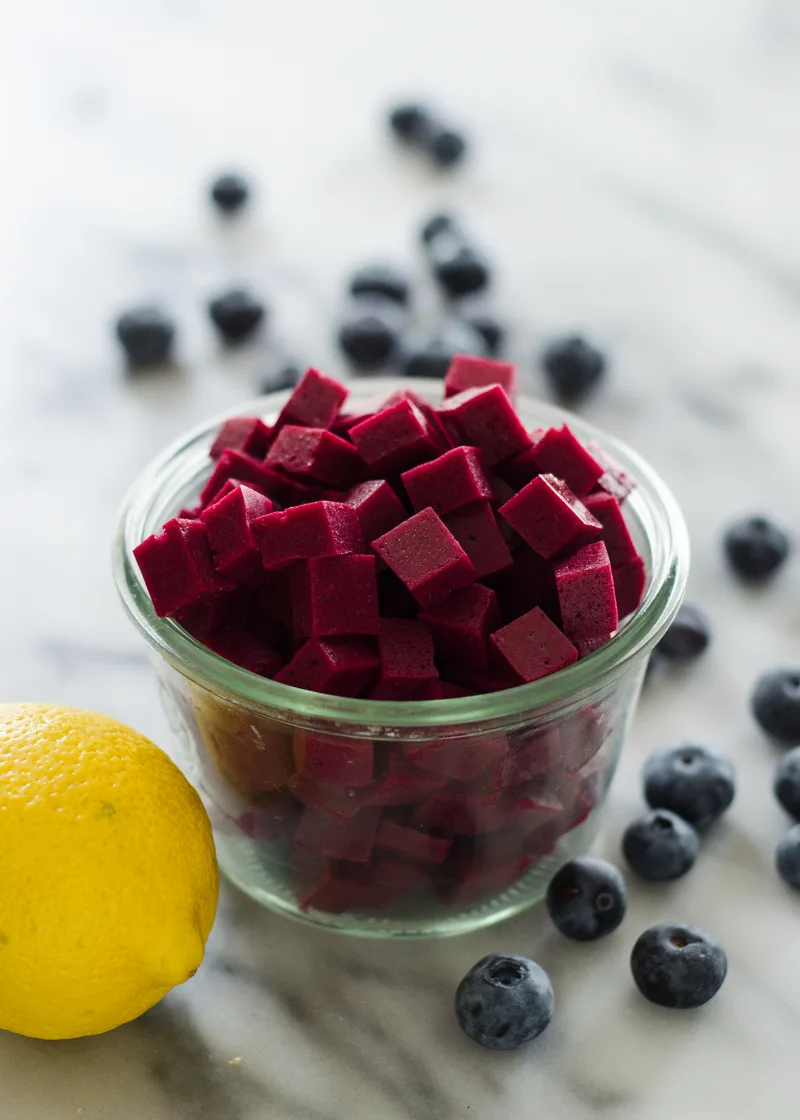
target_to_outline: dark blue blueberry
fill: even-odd
[[[563,400],[574,401],[580,398],[596,387],[602,379],[606,369],[606,359],[603,353],[581,336],[575,335],[554,341],[547,346],[542,357],[542,365],[555,395]]]
[[[759,678],[754,689],[751,705],[754,716],[764,731],[769,735],[779,741],[790,745],[800,742],[800,669],[785,669],[768,673]]]
[[[390,266],[377,264],[362,267],[352,276],[349,288],[351,295],[355,297],[374,296],[391,300],[402,306],[409,305],[410,287],[407,277],[399,270]]]
[[[669,810],[656,809],[637,819],[624,832],[622,848],[627,861],[633,870],[643,878],[654,881],[668,881],[676,879],[688,872],[694,864],[699,850],[699,839],[696,830],[687,822]]]
[[[737,574],[747,581],[758,582],[767,579],[781,567],[789,554],[791,545],[788,535],[777,525],[764,517],[756,516],[742,519],[732,524],[726,532],[724,539],[725,551],[730,565]]]
[[[571,861],[561,868],[549,884],[546,901],[551,919],[562,934],[574,940],[583,941],[595,940],[615,930],[623,920],[627,907],[627,892],[623,876],[613,864],[597,858],[581,857]]]
[[[357,301],[339,327],[338,340],[340,347],[355,369],[363,371],[374,371],[390,365],[397,355],[400,335],[400,324],[397,314],[397,305],[386,299],[362,299]]]
[[[642,994],[653,1003],[673,1009],[689,1009],[699,1007],[713,998],[721,988],[727,973],[727,957],[721,945],[714,937],[694,926],[671,922],[666,922],[646,930],[636,942],[631,955],[631,969],[634,981]]]
[[[250,192],[249,184],[244,178],[236,174],[226,174],[216,178],[211,187],[211,198],[218,208],[224,212],[230,214],[240,210],[248,200]]]
[[[210,318],[225,342],[232,344],[241,343],[254,334],[265,318],[265,305],[244,288],[237,288],[228,291],[210,301],[208,307]]]
[[[506,337],[506,325],[490,311],[478,305],[471,307],[466,307],[459,305],[458,311],[459,317],[482,336],[485,342],[488,356],[493,357],[498,357],[504,352]]]
[[[487,348],[481,335],[466,324],[455,319],[444,324],[432,334],[414,339],[406,343],[403,370],[408,377],[444,378],[455,354],[468,354],[478,356],[487,356]]]
[[[423,225],[420,232],[420,238],[423,245],[427,250],[440,235],[446,233],[461,236],[459,223],[454,216],[445,212],[440,212],[431,216]]]
[[[800,890],[800,825],[795,825],[781,840],[776,851],[776,864],[777,870],[782,880],[793,889]]]
[[[684,744],[654,753],[647,762],[644,771],[644,791],[647,802],[653,809],[669,809],[703,832],[729,808],[735,796],[735,775],[733,766],[728,760],[714,754],[702,746]]]
[[[298,365],[287,363],[277,367],[264,376],[259,386],[259,392],[264,395],[293,388],[297,385],[304,371]]]
[[[442,235],[432,242],[429,257],[434,276],[448,298],[457,299],[483,291],[490,282],[491,274],[488,262],[481,252],[467,243],[446,238]]]
[[[436,127],[431,131],[426,143],[426,148],[435,164],[441,168],[448,169],[461,162],[467,152],[467,143],[465,138],[461,133],[448,128]]]
[[[397,138],[405,143],[413,145],[422,143],[428,135],[431,121],[431,115],[428,109],[423,105],[415,103],[407,103],[396,106],[389,112],[389,124],[392,131]]]
[[[134,367],[144,367],[162,364],[169,360],[175,335],[175,326],[173,320],[160,308],[154,305],[132,309],[122,314],[117,320],[115,326],[115,333],[124,350],[129,363]]]
[[[540,1035],[550,1023],[554,1010],[554,993],[548,976],[538,964],[523,957],[509,954],[485,956],[466,975],[458,987],[455,1006],[459,1024],[468,1036],[485,1047],[495,1050],[508,1050],[516,1048]]]
[[[672,661],[683,661],[692,659],[704,652],[710,641],[710,631],[708,622],[704,614],[692,606],[682,606],[675,619],[655,648],[663,658]]]
[[[781,760],[776,769],[773,788],[776,798],[786,812],[800,822],[800,745],[789,751]]]

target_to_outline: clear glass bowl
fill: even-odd
[[[638,480],[623,509],[646,566],[649,580],[643,604],[604,647],[551,677],[505,691],[448,700],[393,702],[339,698],[300,690],[254,675],[211,652],[172,620],[157,618],[132,555],[133,548],[183,507],[191,506],[209,472],[208,449],[222,416],[189,433],[146,468],[124,501],[115,547],[115,574],[124,606],[152,649],[163,704],[180,749],[179,760],[204,799],[214,826],[220,866],[230,880],[261,903],[292,918],[339,931],[374,937],[416,937],[453,935],[503,920],[540,900],[556,867],[590,846],[635,706],[649,653],[672,620],[682,599],[688,569],[688,541],[684,520],[669,490],[645,461],[622,444],[558,408],[525,398],[518,408],[528,427],[569,423],[580,439],[595,439]],[[351,385],[351,401],[413,384],[397,379],[369,379]],[[249,402],[227,414],[277,415],[287,392]],[[408,852],[373,842],[378,818],[391,845],[410,838],[391,823],[415,829]],[[308,750],[326,766],[327,783],[307,777]],[[413,382],[414,390],[434,400],[441,395],[441,384]]]

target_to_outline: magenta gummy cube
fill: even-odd
[[[365,541],[370,542],[383,535],[406,519],[407,513],[398,496],[387,481],[378,479],[356,484],[343,499],[345,503],[353,508],[357,514]]]
[[[500,507],[499,513],[536,553],[546,558],[551,557],[568,544],[597,535],[601,528],[600,524],[562,480],[552,475],[544,474],[532,480],[513,498]]]
[[[407,827],[385,817],[381,822],[376,841],[376,845],[396,851],[412,859],[430,863],[442,863],[447,856],[453,843],[452,838],[443,838],[431,836],[414,828]]]
[[[296,773],[289,780],[289,787],[293,795],[302,803],[322,808],[344,820],[350,819],[366,804],[372,791],[370,787],[347,787],[313,781]]]
[[[583,659],[600,648],[607,643],[611,636],[610,634],[583,640],[577,640],[574,642],[579,654],[579,659]]]
[[[361,460],[353,445],[325,429],[288,425],[282,428],[266,456],[266,463],[287,473],[338,489],[347,489],[363,468]]]
[[[373,472],[389,473],[403,471],[418,464],[436,457],[443,449],[435,431],[420,409],[411,401],[403,399],[377,413],[351,428],[349,434],[362,459]]]
[[[466,390],[490,386],[496,384],[502,387],[512,402],[516,400],[517,384],[516,369],[514,365],[501,361],[460,354],[454,356],[444,380],[444,397],[448,398]]]
[[[410,823],[415,827],[433,829],[446,835],[475,835],[495,831],[504,827],[508,820],[509,810],[501,795],[473,796],[466,792],[450,792],[446,791],[432,793],[413,810]]]
[[[342,696],[352,697],[357,696],[377,673],[379,664],[373,645],[368,639],[361,637],[335,637],[324,639],[311,639],[302,646],[287,665],[275,676],[275,680],[295,687]]]
[[[623,469],[617,461],[593,440],[586,443],[586,449],[591,455],[603,468],[603,473],[598,481],[598,487],[615,497],[621,505],[627,496],[636,488],[636,483]]]
[[[432,509],[426,509],[414,515],[373,542],[372,546],[376,553],[409,589],[421,606],[426,607],[434,605],[453,591],[474,581],[477,575],[475,568],[463,548]]]
[[[491,636],[491,640],[503,660],[522,682],[530,682],[540,679],[572,664],[578,659],[578,653],[574,646],[562,632],[538,606],[536,608],[497,631]]]
[[[428,770],[443,777],[462,782],[472,782],[491,766],[502,762],[508,753],[508,743],[504,734],[498,732],[481,736],[476,739],[450,739],[436,740],[413,747],[405,752],[407,760],[422,769]]]
[[[446,430],[455,444],[465,444],[480,448],[483,452],[486,464],[491,466],[519,454],[531,445],[531,439],[502,387],[496,384],[486,387],[467,390],[445,400],[439,410],[439,415]]]
[[[256,557],[258,569],[262,567],[258,548],[252,530],[252,521],[273,511],[273,502],[248,486],[242,485],[232,489],[228,494],[218,499],[204,510],[200,516],[201,521],[205,524],[215,566],[220,573],[225,573],[234,565],[239,565]]]
[[[596,542],[582,547],[554,567],[560,610],[564,632],[569,638],[580,640],[607,635],[616,629],[618,624],[618,612],[612,571],[606,547],[603,542]]]
[[[401,478],[415,511],[420,511],[429,506],[442,516],[476,501],[491,499],[493,495],[492,486],[483,463],[481,454],[476,448],[460,446],[446,452],[433,461],[422,464],[403,473]]]
[[[267,570],[277,568],[296,560],[364,552],[364,543],[357,515],[352,508],[342,503],[318,501],[257,518],[252,524],[253,533],[261,551],[264,566]]]
[[[297,565],[293,572],[292,589],[294,629],[296,635],[302,638],[341,635],[377,635],[379,631],[379,614],[376,569],[376,560],[374,555],[352,555],[315,558]]]
[[[369,786],[373,783],[374,750],[372,741],[333,736],[298,730],[294,739],[294,758],[298,774],[302,777],[321,783],[352,788]]]
[[[217,460],[226,449],[232,449],[252,456],[257,459],[263,459],[268,449],[271,433],[271,429],[258,417],[241,416],[231,418],[223,422],[209,452],[210,459]]]
[[[639,558],[612,569],[619,616],[623,618],[637,610],[642,601],[646,585],[646,574],[643,560]]]
[[[331,428],[343,403],[348,395],[348,391],[338,382],[313,368],[309,368],[293,391],[289,399],[280,414],[276,428],[288,424],[306,427],[330,429]]]
[[[376,836],[381,813],[380,808],[364,807],[348,821],[344,821],[338,816],[315,806],[306,806],[295,834],[295,842],[331,858],[360,862],[368,862]]]
[[[228,480],[235,480],[255,487],[272,497],[278,497],[272,489],[279,477],[265,466],[262,461],[235,449],[226,449],[222,453],[200,496],[201,507],[205,507],[214,500]]]
[[[431,632],[424,623],[410,619],[385,618],[380,620],[380,630],[378,642],[380,661],[380,675],[370,690],[370,698],[385,700],[403,700],[413,697],[425,683],[434,680],[438,677],[434,659],[434,647]]]
[[[542,473],[554,475],[562,479],[577,497],[581,497],[589,492],[597,483],[604,472],[604,468],[580,442],[565,424],[559,429],[551,428],[535,443],[535,458]]]
[[[445,786],[445,779],[438,775],[422,772],[409,767],[405,768],[393,758],[388,770],[369,794],[366,804],[387,807],[396,807],[413,805],[437,790]]]
[[[488,665],[489,653],[489,635],[500,627],[501,619],[495,591],[480,584],[474,584],[454,592],[438,604],[419,614],[419,619],[430,627],[437,655],[452,662],[484,668]]]
[[[612,565],[617,566],[638,559],[638,552],[629,531],[617,499],[603,490],[586,496],[583,500],[586,508],[602,525],[602,539],[606,546]]]
[[[133,551],[157,614],[161,617],[169,615],[219,588],[219,582],[213,564],[206,528],[201,521],[173,519],[164,525],[161,533],[152,535],[136,547]]]
[[[508,568],[512,565],[512,557],[498,524],[491,504],[487,501],[479,501],[455,511],[444,518],[444,523],[462,547],[474,566],[479,580]]]
[[[206,644],[212,651],[255,674],[272,678],[282,666],[282,659],[279,653],[266,643],[251,633],[237,622],[230,622],[212,636],[206,639]]]

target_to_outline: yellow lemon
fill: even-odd
[[[219,876],[209,821],[199,797],[173,762],[154,744],[131,729],[103,715],[42,703],[0,704],[0,1028],[42,1039],[61,1039],[101,1033],[140,1015],[173,987],[189,979],[201,963],[218,902]]]

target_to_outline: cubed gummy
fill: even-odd
[[[516,367],[512,364],[497,360],[459,354],[454,356],[444,380],[444,397],[448,398],[466,390],[490,386],[496,384],[502,387],[512,402],[516,401],[517,383]]]
[[[364,540],[369,543],[383,535],[406,519],[408,515],[406,510],[395,492],[387,481],[382,479],[374,479],[357,484],[348,491],[343,500],[346,504],[354,509],[359,519]]]
[[[534,609],[491,635],[491,640],[503,661],[522,682],[532,682],[575,663],[578,657],[577,650],[564,634],[538,606]]]
[[[276,427],[281,427],[288,424],[309,427],[330,429],[333,424],[340,409],[348,394],[346,389],[338,382],[313,368],[309,368],[295,388],[279,416]]]
[[[281,567],[296,560],[364,552],[364,543],[357,514],[352,508],[342,503],[326,501],[318,501],[257,518],[251,526],[261,551],[264,567],[268,570]]]
[[[300,637],[314,637],[344,635],[377,635],[379,631],[379,612],[375,555],[351,555],[313,558],[294,566],[292,582],[293,621],[295,634]]]
[[[461,508],[444,517],[444,524],[464,550],[475,568],[479,580],[509,568],[513,562],[511,553],[504,539],[490,501],[482,500]]]
[[[302,646],[287,665],[275,676],[274,680],[300,688],[337,695],[353,697],[361,693],[377,673],[379,664],[373,643],[362,637],[335,637],[323,639],[311,639]]]
[[[160,533],[149,537],[134,549],[134,555],[157,614],[163,618],[219,589],[219,580],[214,568],[206,527],[201,521],[174,519],[167,522]]]
[[[563,629],[568,638],[582,640],[607,635],[615,630],[618,624],[618,612],[612,570],[605,544],[601,541],[583,546],[566,558],[556,563],[554,569]]]
[[[313,483],[322,483],[334,489],[347,490],[363,469],[361,458],[351,443],[325,429],[287,425],[281,429],[266,456],[267,465]]]
[[[445,400],[439,410],[439,415],[452,441],[457,444],[464,444],[480,448],[489,467],[519,454],[530,446],[532,441],[503,388],[499,384],[485,387],[466,390]]]
[[[566,546],[598,535],[601,529],[600,523],[574,494],[563,480],[550,474],[544,474],[535,478],[500,508],[499,513],[535,552],[548,559]]]
[[[391,473],[404,471],[423,462],[436,458],[443,449],[435,431],[421,410],[411,401],[403,399],[368,418],[350,429],[349,434],[360,456],[371,472]]]
[[[553,475],[562,479],[576,496],[580,498],[592,489],[604,473],[604,468],[579,441],[567,426],[563,425],[560,429],[550,428],[535,444],[535,457],[542,473]]]
[[[481,453],[477,448],[460,446],[449,450],[430,462],[424,463],[403,473],[401,478],[414,510],[418,512],[429,506],[442,516],[478,500],[491,499],[493,495],[492,484],[484,466]]]
[[[414,515],[372,543],[373,549],[411,592],[422,607],[429,607],[440,601],[453,591],[474,581],[477,575],[475,568],[464,550],[434,511],[429,508]]]
[[[368,693],[372,699],[401,700],[412,698],[426,683],[437,679],[438,675],[434,661],[434,645],[430,630],[423,622],[410,619],[384,618],[380,620],[378,646],[380,661],[380,674]]]
[[[257,459],[263,459],[268,449],[272,430],[258,417],[239,416],[231,418],[223,422],[209,452],[211,460],[217,460],[225,450],[230,449],[245,453]]]
[[[456,591],[434,606],[420,612],[419,618],[430,627],[437,656],[447,661],[485,668],[489,662],[489,635],[501,627],[501,619],[496,595],[493,589],[477,583]]]

